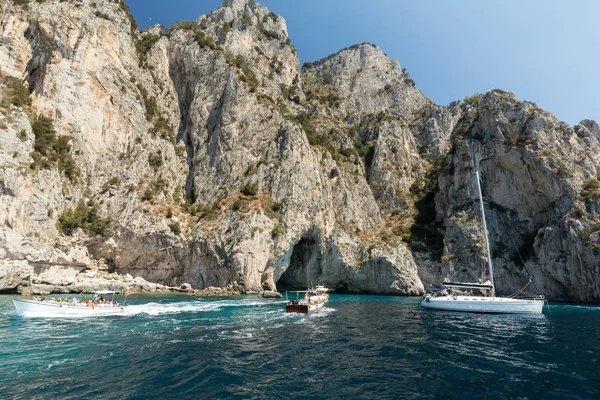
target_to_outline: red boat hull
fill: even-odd
[[[291,313],[303,313],[307,314],[309,312],[309,308],[308,305],[294,304],[287,304],[286,307],[286,312]]]

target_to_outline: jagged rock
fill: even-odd
[[[3,292],[17,291],[17,288],[27,286],[29,285],[31,277],[33,273],[33,267],[29,265],[26,261],[16,261],[0,260],[0,291]]]
[[[277,299],[282,298],[282,294],[276,291],[270,291],[264,290],[266,291],[260,291],[258,294],[259,297],[270,299]]]

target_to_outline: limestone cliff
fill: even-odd
[[[518,101],[514,95],[497,89],[485,95],[473,97],[459,128],[453,134],[451,151],[439,177],[439,191],[436,196],[437,215],[445,227],[441,275],[466,280],[479,279],[484,273],[484,239],[476,206],[477,196],[473,168],[478,164],[482,177],[495,270],[496,284],[500,292],[508,293],[527,283],[527,274],[515,248],[519,250],[529,270],[535,277],[540,291],[556,299],[597,302],[599,298],[600,279],[598,273],[600,259],[598,202],[600,198],[598,175],[600,171],[600,144],[593,130],[598,125],[591,121],[584,121],[573,129],[533,103]],[[481,267],[465,269],[465,264]]]
[[[0,290],[20,290],[31,282],[66,291],[92,270],[174,286],[189,282],[194,288],[221,287],[245,291],[294,288],[323,284],[342,291],[399,294],[422,294],[423,282],[434,285],[446,277],[479,279],[484,252],[476,244],[482,233],[476,221],[471,171],[475,159],[480,161],[488,203],[506,218],[546,294],[570,300],[597,301],[598,194],[595,186],[600,130],[594,121],[584,121],[573,129],[560,123],[547,113],[506,93],[492,92],[471,101],[439,107],[420,92],[408,72],[376,46],[364,42],[301,68],[284,20],[252,0],[225,0],[222,7],[196,20],[139,32],[123,1],[101,0],[92,3],[75,0],[0,1],[0,165]],[[495,251],[499,287],[509,291],[521,285],[521,270],[506,249]],[[62,283],[32,267],[41,263],[67,266],[70,278]],[[502,243],[499,225],[492,223],[493,244]]]

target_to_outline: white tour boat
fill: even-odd
[[[476,174],[478,191],[484,230],[485,242],[487,250],[489,273],[490,281],[483,283],[466,283],[446,282],[442,283],[445,288],[480,290],[481,291],[489,291],[490,295],[488,296],[445,294],[426,293],[421,302],[422,306],[429,309],[464,312],[483,313],[516,314],[541,314],[545,300],[543,296],[536,296],[532,298],[498,297],[495,296],[495,288],[493,278],[493,269],[486,222],[480,180],[479,171],[476,169]],[[516,293],[521,293],[524,289]],[[532,279],[530,275],[530,283]]]
[[[51,297],[41,297],[37,296],[32,299],[27,299],[13,298],[12,300],[15,306],[17,315],[39,317],[74,316],[80,317],[85,316],[101,316],[126,315],[126,305],[120,303],[115,300],[114,295],[120,292],[104,290],[90,292],[93,296],[89,299],[81,299],[80,296],[71,298]],[[103,296],[107,296],[106,300]]]
[[[291,313],[309,313],[317,310],[323,307],[329,298],[328,292],[331,290],[322,286],[318,286],[313,289],[296,292],[298,297],[298,293],[304,293],[303,298],[289,301],[286,305],[286,312]]]

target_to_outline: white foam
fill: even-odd
[[[250,300],[220,300],[214,301],[197,300],[193,301],[180,302],[160,304],[162,303],[150,303],[138,305],[130,305],[125,308],[128,315],[144,314],[155,315],[186,313],[200,312],[219,311],[223,308],[228,307],[251,307],[272,305],[273,302]]]

